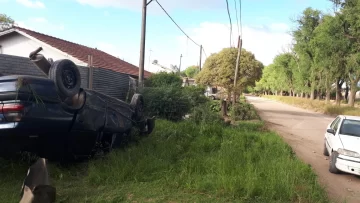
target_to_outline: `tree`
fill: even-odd
[[[214,54],[207,58],[207,59],[202,70],[196,77],[197,83],[207,85],[215,85],[220,86],[226,89],[228,93],[229,102],[231,97],[231,92],[235,91],[239,93],[248,86],[255,86],[255,81],[257,81],[261,78],[263,66],[263,64],[257,60],[254,55],[250,52],[244,49],[243,48],[239,66],[238,82],[236,87],[234,87],[234,77],[236,61],[238,52],[237,48],[225,48],[218,53]]]
[[[313,41],[313,45],[315,48],[315,63],[323,73],[325,79],[323,84],[325,88],[326,96],[326,100],[328,104],[330,100],[330,93],[332,84],[335,83],[336,87],[336,103],[340,106],[341,94],[341,87],[344,81],[343,78],[345,77],[346,69],[346,57],[348,56],[350,48],[350,41],[344,36],[343,25],[343,21],[341,16],[337,15],[335,17],[330,15],[325,15],[322,21],[315,31],[315,37]]]
[[[11,28],[14,24],[14,20],[10,17],[4,14],[0,14],[0,31],[1,31]]]
[[[316,28],[319,24],[321,19],[321,11],[310,8],[306,8],[303,12],[301,17],[297,21],[298,27],[293,33],[293,37],[296,42],[294,45],[294,50],[298,55],[300,59],[301,63],[299,64],[301,68],[307,70],[302,72],[305,75],[299,76],[305,79],[303,85],[310,87],[305,89],[306,92],[310,93],[310,99],[315,99],[315,91],[319,77],[318,73],[319,73],[314,65],[314,55],[315,55],[313,46],[311,46],[311,42],[315,36],[314,32]]]
[[[184,70],[186,71],[184,71],[187,77],[192,78],[193,78],[198,74],[200,70],[199,71],[199,66],[189,66],[189,67]]]

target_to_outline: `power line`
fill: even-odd
[[[230,27],[230,48],[232,45],[232,24],[231,17],[230,13],[228,0],[226,0],[227,7],[228,17],[229,15]]]
[[[238,35],[240,35],[239,22],[238,13],[236,0],[234,0],[235,6],[236,15],[237,25],[238,31]]]
[[[204,49],[205,48],[202,48],[205,56],[207,59],[207,55]]]
[[[183,34],[195,44],[200,47],[201,46],[197,43],[184,32],[183,30],[174,20],[169,14],[158,1],[159,0],[156,0],[157,3],[161,8],[173,22],[183,33]]]

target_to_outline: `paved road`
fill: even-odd
[[[360,202],[360,178],[353,175],[345,174],[338,174],[340,175],[331,174],[328,170],[329,161],[322,153],[325,130],[327,126],[334,118],[323,114],[313,112],[281,103],[257,97],[247,97],[247,100],[255,106],[261,118],[269,124],[270,128],[278,132],[284,139],[294,150],[299,158],[303,160],[305,163],[310,164],[319,177],[319,181],[325,186],[331,198],[336,201],[342,201],[345,199],[350,203]]]

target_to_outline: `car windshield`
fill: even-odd
[[[360,137],[360,121],[358,120],[353,120],[345,119],[343,122],[343,123],[340,130],[340,134],[347,135],[355,136]]]

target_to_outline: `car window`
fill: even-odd
[[[334,126],[336,122],[341,118],[339,117],[338,117],[331,123],[330,128],[333,129],[334,129]]]
[[[340,121],[341,123],[341,119],[340,117],[334,125],[333,129],[335,132],[336,133],[338,129],[339,125]]]
[[[360,121],[356,120],[345,119],[340,129],[340,134],[354,136],[360,137]]]

